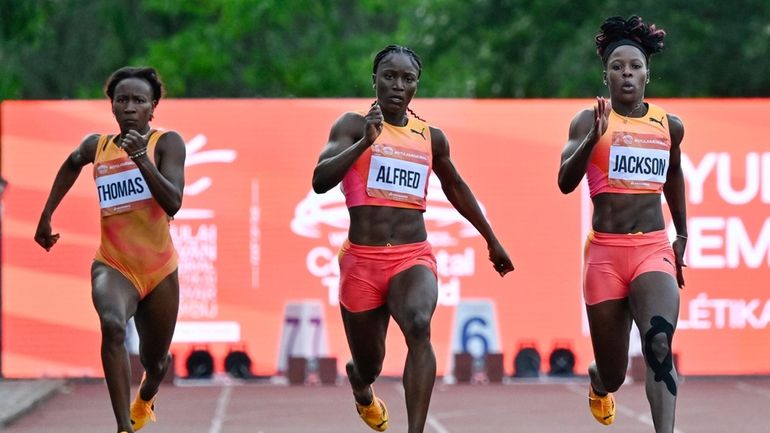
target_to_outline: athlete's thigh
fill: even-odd
[[[628,360],[629,335],[632,322],[631,315],[627,299],[617,299],[586,306],[587,315],[595,358],[599,371],[603,374],[613,372],[625,375]]]
[[[95,308],[101,319],[111,318],[118,319],[126,322],[136,311],[139,298],[139,293],[132,283],[125,276],[115,269],[105,264],[98,261],[94,261],[91,268],[92,288],[92,300]]]
[[[645,334],[654,326],[650,322],[657,316],[668,322],[674,330],[677,324],[680,300],[680,290],[675,279],[670,274],[663,272],[648,272],[640,275],[632,281],[629,299],[632,315],[640,330],[643,342]]]
[[[177,270],[163,279],[149,295],[139,302],[135,318],[142,353],[151,356],[165,356],[172,339],[177,319],[179,304],[179,286]]]
[[[393,276],[390,281],[387,299],[387,304],[394,319],[403,330],[412,320],[421,318],[430,320],[436,308],[438,296],[438,286],[436,276],[427,266],[415,265]]]
[[[387,306],[381,306],[374,309],[361,312],[350,312],[341,305],[341,314],[348,343],[351,354],[357,365],[368,365],[381,366],[385,353],[385,341],[390,317]]]

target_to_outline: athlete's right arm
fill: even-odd
[[[66,194],[70,189],[76,180],[84,166],[94,161],[99,135],[95,134],[86,137],[83,141],[65,160],[61,166],[54,180],[50,193],[40,217],[34,238],[37,243],[48,251],[59,240],[59,233],[53,234],[51,227],[51,218],[54,212]]]
[[[349,112],[344,114],[336,121],[331,130],[328,142],[321,153],[313,174],[312,184],[315,192],[320,194],[326,192],[341,182],[348,170],[368,147],[372,145],[383,129],[383,120],[382,113],[378,105],[374,105],[364,118],[360,114]]]
[[[562,193],[567,194],[573,191],[579,184],[585,174],[594,147],[607,128],[608,115],[610,110],[609,105],[604,98],[598,98],[593,110],[587,109],[583,110],[575,116],[570,126],[568,141],[561,155],[561,161],[558,176],[558,184]]]

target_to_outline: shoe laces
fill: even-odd
[[[140,408],[141,415],[149,417],[152,421],[156,420],[154,412],[154,399],[150,401],[139,400],[141,404],[134,406]]]
[[[368,417],[372,415],[379,415],[379,412],[381,412],[380,407],[377,400],[373,399],[372,403],[368,406],[360,405],[361,411],[362,416]]]

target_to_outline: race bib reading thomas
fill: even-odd
[[[608,171],[608,181],[611,186],[620,188],[649,190],[656,191],[660,189],[665,182],[668,168],[670,150],[670,144],[669,140],[658,135],[618,131],[613,133],[612,142],[610,149]]]
[[[429,175],[429,157],[427,153],[409,149],[379,144],[375,144],[372,148],[372,152],[367,184],[367,194],[372,197],[376,197],[419,205],[425,205],[426,185]]]
[[[97,164],[95,180],[102,216],[107,216],[126,212],[147,206],[151,203],[152,197],[146,182],[137,166],[128,157]]]

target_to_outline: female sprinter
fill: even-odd
[[[52,234],[51,223],[52,215],[85,166],[91,162],[101,209],[101,243],[92,265],[92,298],[100,321],[102,338],[101,355],[104,373],[119,432],[131,433],[143,427],[147,422],[155,420],[154,407],[155,396],[169,365],[168,349],[174,332],[179,302],[179,286],[177,274],[177,254],[171,241],[169,222],[181,207],[184,183],[185,144],[177,132],[153,130],[149,125],[162,94],[162,84],[154,68],[124,67],[114,72],[106,82],[105,89],[120,131],[113,135],[89,135],[65,160],[58,172],[38,224],[34,240],[48,251],[59,241],[59,234]],[[133,315],[140,340],[140,360],[146,372],[135,398],[129,409],[130,389],[130,372],[128,356],[124,343],[127,322]]]
[[[678,380],[672,360],[672,339],[677,322],[679,306],[679,288],[683,286],[683,257],[687,239],[684,182],[680,161],[680,146],[684,133],[683,121],[644,99],[645,87],[650,78],[649,57],[663,48],[664,31],[644,23],[640,17],[633,16],[627,20],[620,17],[607,18],[596,38],[596,47],[604,68],[604,81],[609,90],[610,102],[599,97],[595,107],[579,112],[571,123],[568,141],[562,153],[558,181],[562,193],[572,192],[586,175],[593,204],[592,230],[586,244],[583,290],[595,359],[589,368],[590,383],[589,404],[593,415],[601,424],[611,424],[616,416],[613,394],[624,382],[628,361],[629,335],[633,319],[640,330],[646,364],[646,389],[656,433],[673,433]],[[660,195],[662,191],[665,196],[677,235],[672,247],[666,233]]]
[[[408,350],[403,376],[409,433],[423,433],[436,372],[436,362],[430,339],[430,326],[438,295],[436,262],[429,244],[423,216],[426,206],[427,183],[431,170],[436,173],[451,204],[478,229],[487,242],[490,260],[501,277],[514,268],[511,261],[481,211],[470,189],[457,172],[450,158],[448,141],[443,132],[418,118],[408,107],[417,89],[421,73],[421,60],[411,49],[390,44],[375,56],[372,77],[377,99],[367,112],[343,114],[332,127],[329,140],[320,155],[313,177],[313,188],[318,193],[326,192],[341,182],[350,216],[349,236],[340,253],[340,300],[342,317],[352,358],[346,367],[359,415],[373,430],[384,431],[388,426],[388,413],[382,401],[374,395],[371,386],[380,373],[385,353],[385,338],[389,320],[392,315],[404,335]]]

